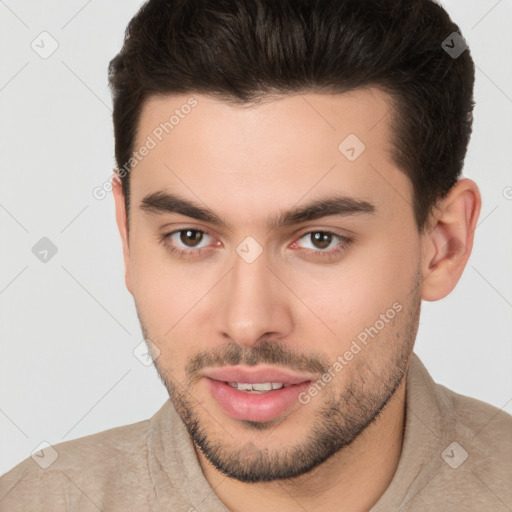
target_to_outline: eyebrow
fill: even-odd
[[[374,205],[366,201],[342,195],[329,195],[329,196],[316,200],[299,207],[283,212],[268,220],[267,224],[268,230],[274,230],[329,216],[339,216],[343,217],[362,214],[374,214],[376,210]],[[140,207],[143,211],[154,214],[169,214],[176,213],[231,230],[229,225],[210,209],[176,195],[161,191],[146,195],[140,203]]]

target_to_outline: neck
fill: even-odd
[[[253,484],[244,483],[227,477],[213,466],[197,448],[196,451],[205,476],[209,483],[225,506],[232,512],[260,512],[265,509],[286,512],[301,510],[310,510],[357,512],[368,511],[378,500],[388,487],[396,470],[401,453],[405,420],[406,377],[377,419],[362,432],[352,443],[310,472],[293,479]]]

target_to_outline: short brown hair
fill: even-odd
[[[393,160],[412,182],[414,193],[414,214],[419,231],[424,228],[432,207],[445,196],[460,177],[472,127],[474,65],[468,49],[456,58],[443,48],[442,43],[459,30],[442,7],[432,0],[148,0],[127,26],[123,48],[109,64],[109,82],[113,95],[113,115],[117,169],[125,167],[132,153],[141,111],[146,99],[153,95],[196,92],[215,96],[228,102],[250,103],[269,95],[305,92],[339,93],[367,86],[377,86],[392,96],[396,112],[393,124]],[[127,211],[129,211],[129,171],[121,177]]]

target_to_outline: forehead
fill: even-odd
[[[266,155],[277,145],[287,144],[297,152],[301,139],[308,138],[313,143],[324,141],[328,146],[344,135],[355,134],[363,141],[374,146],[387,145],[391,121],[394,111],[391,98],[378,88],[365,88],[338,94],[328,94],[310,93],[264,97],[256,103],[236,103],[223,101],[207,95],[192,93],[188,94],[153,96],[147,99],[143,106],[137,129],[136,146],[142,145],[146,136],[151,135],[158,142],[179,145],[186,142],[188,148],[196,140],[201,140],[203,146],[195,148],[197,156],[220,145],[224,142],[232,144],[243,143],[245,152],[257,149],[261,157],[261,150],[266,149]],[[304,147],[302,152],[307,153],[308,147]],[[312,143],[311,150],[318,149]]]
[[[407,201],[412,195],[409,180],[395,165],[391,157],[391,124],[395,113],[389,97],[379,89],[372,88],[337,94],[308,93],[268,98],[257,104],[238,105],[200,94],[186,94],[152,97],[143,105],[133,150],[140,151],[146,145],[145,157],[139,157],[130,174],[132,201],[139,201],[148,194],[164,190],[222,208],[224,213],[252,219],[262,212],[271,197],[276,206],[293,205],[303,198],[312,199],[334,191],[382,205],[395,201],[401,196]]]

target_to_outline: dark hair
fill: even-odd
[[[460,32],[443,8],[432,0],[148,0],[127,26],[123,48],[109,64],[109,82],[113,95],[113,116],[115,139],[115,153],[118,170],[130,162],[142,107],[149,96],[176,93],[203,93],[234,103],[255,103],[270,96],[304,92],[339,93],[367,86],[377,86],[391,96],[395,110],[393,117],[393,158],[398,167],[410,177],[414,192],[414,215],[420,232],[424,227],[433,206],[444,197],[460,176],[472,127],[474,64],[467,48],[460,56],[450,55],[442,46],[448,38],[448,48],[455,47],[455,40],[449,38],[454,32]],[[129,207],[129,171],[120,175],[128,211]],[[459,35],[458,44],[464,44]]]

